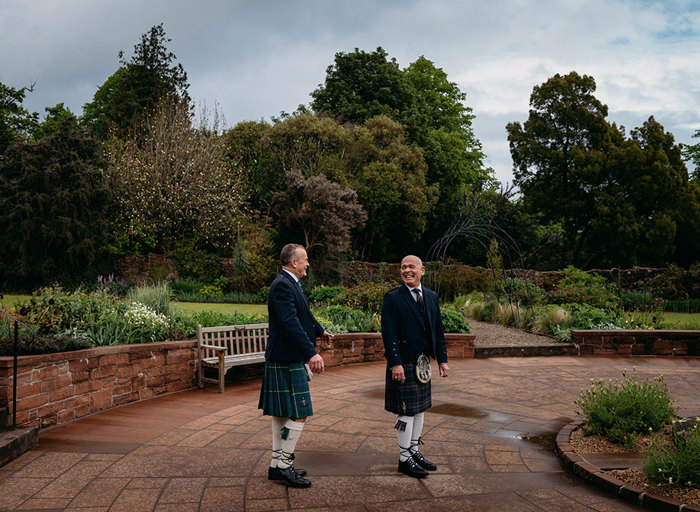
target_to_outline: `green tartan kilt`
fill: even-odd
[[[290,363],[271,361],[266,361],[258,408],[263,410],[263,415],[283,417],[289,417],[294,419],[308,417],[313,415],[313,411],[309,388],[308,380],[303,362],[294,362]]]
[[[387,366],[385,380],[385,410],[400,415],[414,416],[428,409],[432,406],[431,395],[431,381],[425,384],[418,381],[415,376],[415,364],[411,363],[403,363],[406,380],[401,384],[393,380],[391,374],[391,368]]]

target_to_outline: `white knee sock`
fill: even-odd
[[[276,468],[280,457],[281,443],[281,431],[284,425],[288,418],[272,416],[271,428],[272,434],[272,457],[270,467]]]
[[[423,427],[424,419],[424,413],[422,412],[413,417],[414,419],[410,445],[412,445],[410,449],[411,453],[415,453],[419,451],[419,443]]]
[[[304,422],[299,422],[289,419],[283,425],[281,439],[281,457],[278,463],[278,467],[282,469],[289,468],[292,464],[292,456],[294,453],[295,448],[304,427]]]
[[[414,416],[405,416],[399,415],[397,419],[396,427],[397,433],[398,443],[400,451],[400,461],[406,461],[410,455],[410,451],[412,435],[414,424]]]

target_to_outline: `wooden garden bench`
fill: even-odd
[[[255,324],[211,327],[203,327],[197,324],[198,360],[198,384],[201,389],[204,382],[219,383],[219,393],[224,393],[225,376],[228,370],[236,366],[264,362],[268,335],[268,324]],[[218,369],[218,379],[203,377],[203,367],[209,367]]]

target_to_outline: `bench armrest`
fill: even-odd
[[[227,348],[225,347],[211,345],[205,344],[200,344],[199,347],[202,348],[210,349],[218,351],[227,352]]]

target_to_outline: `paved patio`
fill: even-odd
[[[536,357],[452,360],[450,378],[435,381],[433,393],[434,406],[426,416],[423,453],[440,468],[422,481],[398,474],[394,417],[383,410],[383,364],[375,363],[333,368],[311,382],[316,415],[310,418],[297,448],[297,466],[306,468],[314,485],[308,489],[294,489],[266,479],[270,445],[270,423],[256,410],[259,381],[228,385],[223,396],[212,386],[202,390],[187,391],[128,405],[41,432],[39,446],[0,469],[0,510],[159,511],[203,511],[332,510],[336,512],[383,511],[630,511],[640,509],[594,488],[564,472],[552,449],[555,433],[575,416],[574,401],[593,378],[619,379],[624,368],[642,378],[663,374],[681,415],[700,415],[700,358],[675,358]]]

